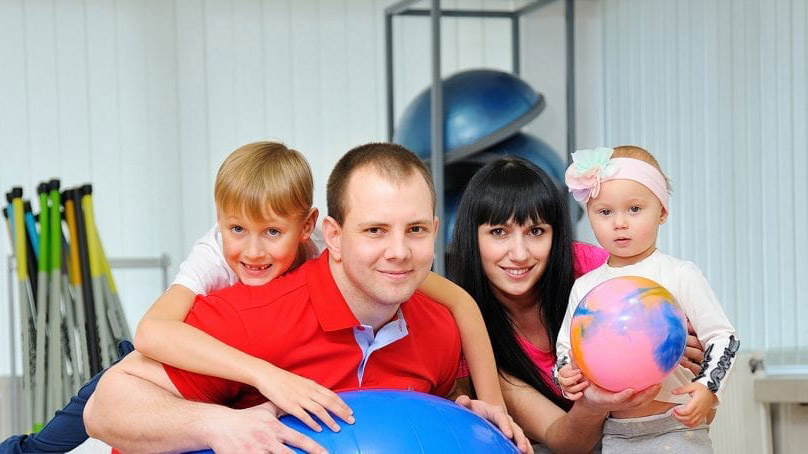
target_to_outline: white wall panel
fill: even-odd
[[[264,120],[266,109],[263,93],[263,82],[265,66],[262,52],[263,32],[262,6],[260,1],[253,0],[244,2],[234,5],[232,17],[233,31],[233,87],[234,91],[233,102],[235,129],[235,140],[247,142],[264,138]]]
[[[181,182],[181,215],[180,223],[182,231],[181,239],[183,252],[187,252],[195,239],[201,236],[212,223],[214,218],[212,188],[213,176],[218,164],[211,161],[209,139],[210,122],[207,96],[208,86],[208,77],[205,68],[206,56],[205,9],[202,0],[182,0],[175,3],[175,43],[177,51],[177,100],[178,104],[177,119],[179,126],[179,163],[180,173],[178,177]],[[175,260],[181,259],[175,256]]]
[[[808,75],[808,2],[793,2],[791,11],[792,37],[791,56],[793,80],[792,86],[793,114],[792,121],[794,126],[791,132],[793,140],[792,146],[808,148],[808,91],[807,87]],[[790,211],[794,217],[794,235],[793,246],[796,256],[793,268],[795,279],[803,280],[808,274],[808,262],[799,255],[808,250],[808,214],[808,210],[793,207],[808,207],[808,181],[798,169],[808,169],[808,152],[796,152],[793,156],[793,206]],[[804,293],[798,293],[794,300],[796,315],[793,322],[797,336],[796,345],[808,345],[808,332],[801,323],[808,319],[808,305],[798,303],[798,297]],[[799,287],[800,292],[805,287]]]
[[[4,184],[3,194],[9,190],[12,184],[18,184],[28,180],[31,172],[31,163],[25,150],[28,150],[26,83],[24,60],[24,40],[23,7],[21,1],[2,3],[0,14],[0,43],[6,43],[0,47],[0,61],[14,62],[14,65],[0,65],[0,106],[5,106],[0,109],[0,136],[4,139],[2,143],[2,160],[0,160],[0,179]],[[0,242],[0,270],[4,271],[0,281],[1,299],[5,302],[0,317],[4,333],[18,318],[18,313],[14,312],[13,319],[9,319],[8,303],[7,262],[6,257],[11,253],[13,248],[8,235],[4,233]],[[0,352],[0,370],[9,371],[12,367],[8,348],[3,348]],[[11,285],[16,288],[16,275]],[[16,342],[19,350],[19,335]],[[3,345],[7,342],[4,338]]]
[[[545,110],[532,122],[526,126],[525,130],[541,138],[555,149],[566,162],[567,143],[566,132],[566,61],[564,7],[564,2],[555,2],[523,18],[520,26],[522,51],[521,68],[521,77],[545,97],[546,105]],[[502,69],[510,71],[510,37],[506,34],[507,40],[501,41],[502,56],[507,56],[507,60],[502,62],[506,64]],[[509,25],[506,20],[504,31],[509,32]]]
[[[58,137],[59,129],[56,60],[53,2],[23,2],[24,21],[24,65],[27,82],[26,91],[28,102],[28,123],[34,127],[29,127],[30,150],[42,159],[35,167],[36,171],[54,175],[61,168],[62,158]],[[48,100],[50,102],[31,102],[32,99]]]
[[[58,78],[56,82],[57,88],[56,104],[58,120],[58,146],[55,150],[63,155],[58,172],[52,173],[68,181],[79,181],[86,177],[90,162],[89,119],[87,115],[88,109],[88,94],[84,10],[76,7],[68,2],[53,2],[53,13],[55,74]]]
[[[264,126],[271,139],[288,142],[293,138],[295,106],[292,88],[294,81],[294,76],[291,70],[292,60],[292,48],[286,44],[291,34],[290,12],[291,8],[289,0],[275,0],[262,3],[263,31],[265,38],[262,42],[263,84],[264,104],[266,108],[266,113]]]
[[[652,150],[673,182],[670,220],[661,230],[660,247],[674,255],[695,261],[703,268],[741,334],[743,349],[768,349],[806,347],[806,311],[796,302],[808,289],[805,279],[806,223],[806,127],[806,5],[804,1],[686,2],[608,0],[601,2],[603,22],[605,144],[635,143]]]

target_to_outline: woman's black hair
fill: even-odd
[[[561,397],[542,379],[541,374],[519,345],[512,320],[505,308],[494,295],[481,263],[478,239],[478,227],[483,224],[504,224],[512,220],[521,225],[527,222],[551,224],[552,230],[552,244],[546,268],[536,285],[538,294],[537,309],[546,329],[554,354],[557,336],[564,317],[573,282],[572,227],[564,195],[547,174],[532,163],[519,158],[505,157],[485,165],[471,179],[463,195],[458,211],[448,258],[449,277],[468,292],[475,299],[481,310],[493,348],[496,361],[500,370],[525,382],[566,411],[572,404]]]

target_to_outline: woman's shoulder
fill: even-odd
[[[607,251],[599,247],[583,242],[573,242],[573,259],[574,275],[577,278],[597,268],[606,263],[609,255]]]

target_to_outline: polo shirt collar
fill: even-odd
[[[314,262],[311,272],[307,276],[312,307],[322,329],[327,332],[350,328],[360,325],[338,288],[329,267],[329,252],[327,248]]]

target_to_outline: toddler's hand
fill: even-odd
[[[686,426],[692,428],[706,422],[707,418],[717,401],[717,396],[701,383],[690,383],[671,392],[675,395],[689,394],[692,398],[687,404],[681,405],[675,408],[673,413],[675,418],[681,422]]]
[[[563,366],[558,373],[558,381],[563,394],[567,399],[575,401],[583,396],[583,391],[589,386],[589,382],[584,377],[581,371],[573,361]]]
[[[332,431],[339,431],[341,427],[333,420],[332,413],[347,423],[354,424],[353,412],[337,394],[311,380],[291,373],[267,363],[268,368],[253,383],[260,393],[281,410],[287,414],[293,415],[313,430],[320,432],[323,428],[312,418],[312,414],[328,426]]]

